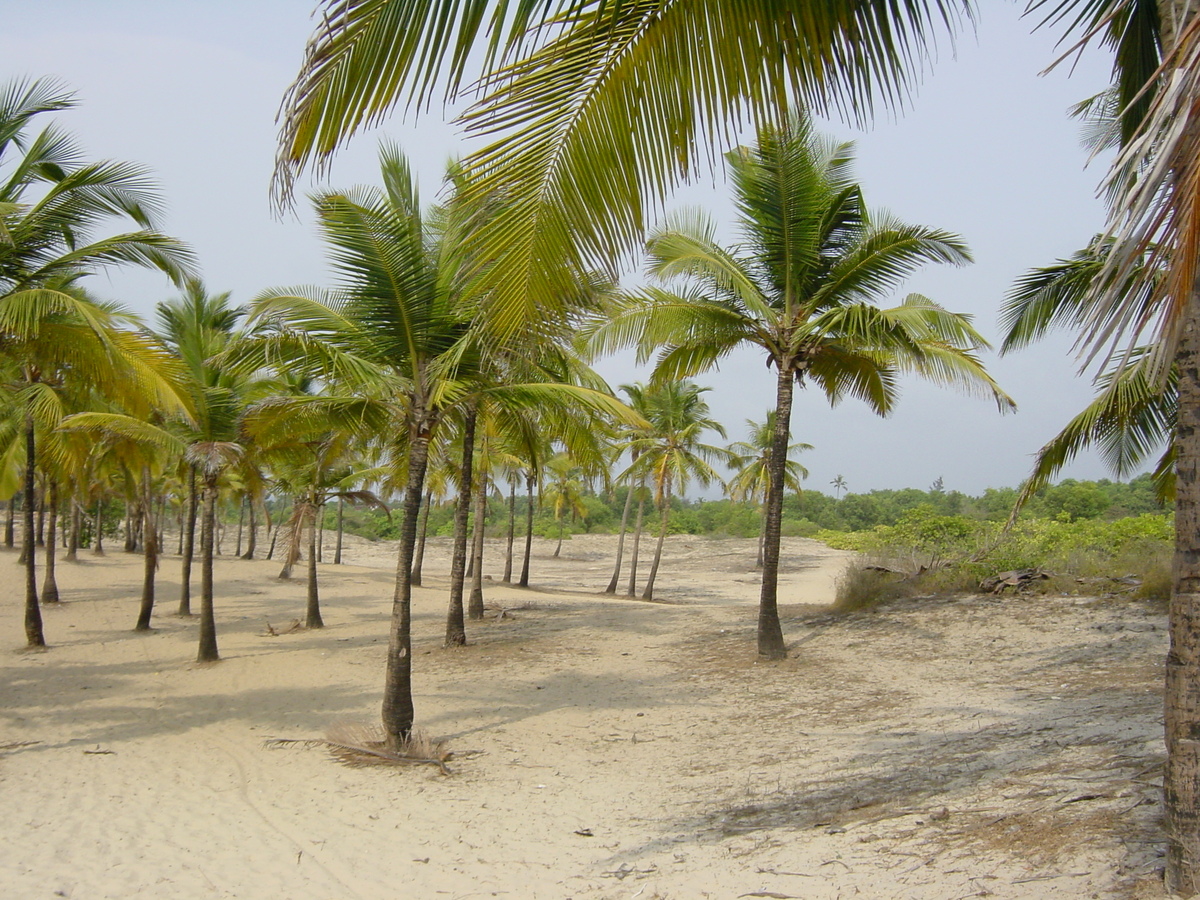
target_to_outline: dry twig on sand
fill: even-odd
[[[399,750],[392,750],[387,747],[380,727],[357,723],[338,723],[328,730],[325,738],[295,739],[272,739],[264,742],[264,748],[275,749],[297,746],[306,747],[324,747],[343,764],[354,766],[375,765],[433,765],[444,775],[452,774],[445,763],[453,756],[441,742],[415,731]]]

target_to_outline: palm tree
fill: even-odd
[[[727,449],[733,456],[730,462],[736,473],[729,483],[730,499],[741,502],[750,502],[760,506],[764,514],[766,509],[760,505],[765,501],[769,480],[770,467],[769,461],[774,432],[774,411],[769,411],[762,423],[746,420],[750,435],[750,441],[731,444]],[[791,458],[793,454],[813,449],[811,444],[798,442],[788,445],[784,476],[784,487],[798,493],[801,489],[801,481],[809,475],[807,469]],[[763,563],[763,528],[760,524],[756,565],[761,567]]]
[[[843,475],[839,474],[829,483],[835,488],[835,498],[839,499],[842,492],[846,489],[848,484]]]
[[[624,475],[638,478],[643,484],[647,477],[654,481],[656,502],[660,511],[660,529],[653,562],[642,596],[643,600],[651,601],[667,532],[674,489],[683,491],[692,477],[705,487],[720,480],[710,461],[732,462],[733,456],[727,450],[701,442],[699,437],[710,429],[725,438],[725,428],[709,415],[709,408],[701,396],[709,388],[701,388],[688,381],[673,381],[656,384],[645,394],[646,416],[651,426],[630,442],[630,449],[635,458]]]
[[[565,521],[568,516],[573,520],[588,513],[583,498],[584,487],[582,470],[568,453],[558,453],[545,462],[544,469],[547,479],[542,492],[543,501],[551,506],[557,527],[558,541],[553,556],[559,558],[565,531]]]
[[[833,404],[848,395],[862,399],[882,416],[891,411],[897,395],[897,376],[906,372],[993,396],[1002,409],[1014,405],[989,376],[973,351],[988,346],[966,316],[950,313],[927,298],[910,293],[897,308],[883,309],[874,304],[925,262],[965,264],[970,256],[958,236],[869,213],[858,185],[850,178],[850,145],[827,142],[814,133],[806,117],[796,116],[782,127],[764,127],[755,148],[741,148],[727,155],[746,243],[730,251],[715,244],[712,224],[697,216],[677,217],[651,236],[649,273],[665,285],[682,284],[682,294],[654,286],[614,304],[613,318],[597,326],[592,343],[600,353],[635,344],[643,361],[659,349],[655,379],[678,379],[713,367],[736,346],[751,344],[763,349],[776,372],[776,412],[766,504],[763,577],[758,630],[758,653],[773,660],[787,656],[776,607],[781,513],[794,386],[816,383]]]

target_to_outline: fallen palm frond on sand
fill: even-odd
[[[324,747],[341,763],[353,766],[378,765],[435,765],[444,776],[452,774],[445,763],[453,756],[443,743],[415,730],[405,743],[397,750],[388,749],[380,726],[351,722],[343,722],[331,726],[324,738],[292,739],[271,739],[264,742],[264,747],[271,749],[294,747]]]

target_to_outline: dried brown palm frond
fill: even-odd
[[[266,748],[275,749],[293,746],[313,747],[320,746],[326,748],[338,761],[350,766],[383,765],[416,765],[423,764],[436,766],[443,775],[451,775],[446,763],[452,755],[443,742],[415,730],[399,749],[388,748],[381,726],[357,722],[338,722],[329,728],[324,738],[302,739],[274,739],[263,742]]]

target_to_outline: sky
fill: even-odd
[[[313,25],[311,0],[41,0],[0,5],[0,78],[57,76],[77,92],[80,105],[59,117],[92,156],[140,162],[156,175],[168,204],[163,229],[194,247],[209,291],[230,291],[238,304],[271,287],[329,283],[323,250],[308,210],[277,219],[269,199],[280,99],[297,73]],[[1089,162],[1067,108],[1107,86],[1111,63],[1099,49],[1041,75],[1064,50],[1052,28],[1037,31],[1018,3],[988,0],[975,29],[941,45],[909,107],[860,131],[843,122],[823,122],[826,131],[857,144],[857,174],[869,206],[885,209],[908,222],[959,232],[974,251],[975,264],[964,268],[930,267],[916,274],[902,289],[925,294],[953,311],[969,313],[986,337],[999,340],[998,309],[1015,277],[1077,251],[1104,227],[1104,206],[1096,197],[1104,161]],[[976,494],[989,487],[1015,486],[1028,474],[1033,454],[1091,399],[1090,373],[1080,378],[1070,335],[1063,334],[1008,357],[984,354],[989,370],[1018,404],[1018,412],[1001,416],[992,402],[911,380],[891,416],[881,420],[855,399],[831,409],[819,391],[799,391],[793,410],[793,439],[815,445],[800,459],[811,472],[807,486],[831,493],[830,481],[841,474],[851,491],[928,486],[941,477],[946,489]],[[322,185],[340,188],[377,181],[376,152],[380,135],[398,142],[421,175],[423,196],[433,201],[446,160],[470,149],[439,109],[416,120],[393,116],[375,132],[357,137],[340,153]],[[746,437],[745,419],[761,420],[774,401],[774,375],[753,351],[735,355],[696,381],[711,388],[706,399],[733,441]],[[147,316],[174,291],[160,276],[125,270],[91,278],[91,290]],[[666,207],[703,205],[722,221],[722,235],[737,236],[724,175],[708,173],[666,202]],[[596,367],[614,386],[647,377],[627,356],[601,361]],[[1108,477],[1099,459],[1088,454],[1064,471],[1065,477]]]

